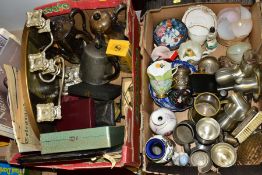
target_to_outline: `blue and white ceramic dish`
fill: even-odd
[[[151,96],[153,100],[158,106],[166,108],[172,111],[180,112],[185,110],[191,107],[193,106],[187,106],[183,108],[179,108],[173,105],[173,104],[168,97],[162,98],[157,98],[156,94],[150,84],[149,85],[149,91]],[[184,61],[178,60],[176,60],[172,62],[172,67],[176,67],[177,66],[182,65],[190,69],[191,71],[191,73],[193,73],[197,71],[195,67],[189,63]]]
[[[170,50],[174,50],[178,48],[180,45],[182,43],[186,41],[188,37],[188,31],[186,25],[181,21],[177,19],[171,18],[172,19],[167,19],[160,22],[155,28],[153,34],[154,41],[157,46],[165,46],[169,48]]]
[[[178,60],[174,60],[176,61],[173,61],[171,65],[172,65],[172,68],[177,67],[181,65],[185,67],[190,69],[191,73],[193,73],[197,71],[196,67],[193,65],[185,61]]]

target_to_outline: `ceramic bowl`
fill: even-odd
[[[209,8],[205,6],[201,5],[197,5],[189,8],[188,9],[185,13],[182,19],[182,20],[185,24],[187,27],[189,31],[189,35],[190,39],[197,42],[201,45],[204,44],[205,41],[207,37],[209,30],[211,27],[215,27],[216,30],[217,28],[217,18],[214,12]]]
[[[178,53],[180,60],[189,62],[196,63],[201,59],[203,50],[202,51],[201,45],[197,42],[190,40],[189,40],[186,42],[181,44],[181,45],[178,50]]]
[[[153,34],[154,43],[158,46],[165,46],[169,48],[170,50],[174,50],[178,48],[180,45],[182,43],[186,41],[188,36],[188,31],[186,25],[181,21],[177,19],[171,18],[172,19],[167,19],[160,22],[155,28]]]

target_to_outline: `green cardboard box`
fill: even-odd
[[[120,145],[124,143],[124,126],[105,126],[107,127],[102,127],[83,129],[67,131],[40,134],[40,140],[42,148],[41,153],[44,154],[57,153],[74,151],[89,150],[104,148],[109,148],[115,146]]]

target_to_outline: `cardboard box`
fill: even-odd
[[[41,166],[37,166],[44,168],[61,169],[70,170],[98,168],[122,167],[126,166],[131,167],[138,168],[141,162],[140,157],[139,143],[140,125],[140,97],[141,99],[140,90],[140,80],[141,82],[140,73],[140,66],[141,64],[139,52],[139,23],[135,12],[133,9],[132,5],[129,1],[115,0],[108,1],[92,0],[81,0],[77,1],[73,0],[64,0],[48,4],[44,6],[35,9],[44,9],[49,17],[69,13],[72,8],[79,8],[84,10],[88,18],[88,12],[98,9],[105,10],[105,8],[111,8],[116,6],[122,2],[126,2],[128,7],[125,15],[127,23],[126,25],[127,27],[125,33],[128,38],[131,44],[132,60],[132,73],[127,76],[132,76],[133,82],[135,82],[133,87],[134,91],[134,99],[132,104],[136,104],[131,108],[126,109],[125,125],[125,129],[124,142],[121,153],[121,158],[113,165],[110,161],[94,162],[81,161],[76,163],[58,164],[50,164]],[[27,57],[27,50],[28,36],[29,30],[25,27],[24,29],[22,43],[23,43],[22,54],[23,59]],[[9,162],[13,164],[17,164],[16,159],[22,155],[18,154]],[[31,117],[33,112],[27,104],[28,113]],[[25,94],[24,97],[28,99],[28,94]],[[117,79],[121,82],[121,78]]]
[[[165,19],[172,18],[182,19],[185,11],[191,6],[195,5],[197,4],[185,4],[187,5],[182,5],[166,7],[159,9],[155,10],[151,10],[146,13],[144,21],[142,28],[141,41],[140,40],[141,48],[141,52],[143,57],[142,62],[142,98],[141,109],[142,131],[141,135],[142,141],[141,151],[143,154],[143,171],[156,173],[181,174],[181,175],[188,174],[198,174],[198,171],[196,167],[189,167],[167,166],[160,164],[155,164],[151,162],[147,158],[145,154],[144,148],[145,144],[149,138],[153,136],[153,134],[149,126],[149,121],[150,115],[153,111],[159,107],[155,105],[149,93],[148,86],[149,82],[148,77],[146,71],[149,64],[151,60],[150,55],[152,51],[153,47],[153,31],[154,27],[161,21]],[[251,13],[252,11],[253,28],[249,38],[251,44],[254,50],[260,48],[261,42],[261,16],[260,5],[261,4],[257,3],[252,6],[249,6]],[[202,4],[210,8],[217,14],[223,8],[239,6],[241,4],[230,4]],[[218,49],[212,55],[217,56],[225,55],[226,47],[219,45]],[[175,113],[178,121],[179,122],[187,118],[187,111]],[[222,168],[218,171],[229,171],[234,174],[239,174],[235,172],[235,167],[231,167],[229,168]],[[256,168],[262,173],[262,166]],[[181,150],[181,147],[177,146],[177,150]],[[252,171],[252,167],[248,170]]]

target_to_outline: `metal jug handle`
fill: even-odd
[[[70,19],[73,23],[73,27],[75,24],[74,16],[77,14],[80,14],[82,19],[82,27],[83,31],[88,33],[86,29],[86,25],[87,27],[86,22],[86,18],[84,13],[81,9],[77,8],[73,8],[70,13],[69,16]]]
[[[186,153],[189,155],[191,154],[191,151],[190,144],[188,143],[183,145],[184,151]]]
[[[105,75],[104,78],[106,80],[112,80],[118,77],[118,76],[120,72],[120,65],[118,59],[115,57],[108,57],[109,62],[111,63],[114,68],[114,73],[113,73],[109,75]]]
[[[118,4],[120,5],[116,7],[113,12],[112,17],[112,21],[115,22],[118,20],[118,16],[121,11],[127,9],[127,8],[126,4],[122,3],[120,4]]]

